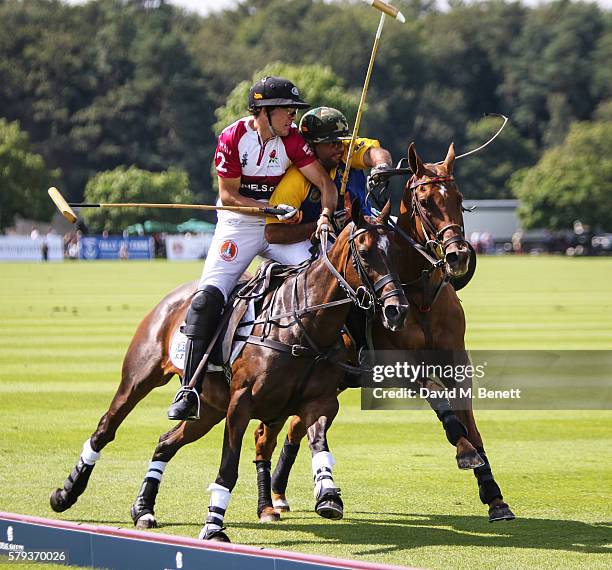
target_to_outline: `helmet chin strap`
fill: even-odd
[[[264,107],[267,116],[270,130],[273,136],[273,137],[277,137],[278,135],[275,131],[272,125],[272,121],[271,117],[270,108],[268,107]]]

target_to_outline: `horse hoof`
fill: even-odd
[[[136,529],[142,530],[146,530],[151,529],[159,527],[158,526],[157,522],[153,514],[148,513],[141,516],[141,517],[136,520],[135,525]]]
[[[500,503],[489,508],[488,514],[489,516],[489,522],[506,521],[514,520],[516,518],[514,514],[506,503]]]
[[[273,494],[273,499],[272,503],[274,508],[277,513],[281,513],[290,512],[290,506],[284,495],[277,494]]]
[[[53,511],[59,513],[63,512],[69,509],[74,503],[71,503],[65,500],[64,496],[62,494],[62,489],[58,488],[50,494],[50,505]]]
[[[259,514],[259,519],[260,523],[271,523],[278,522],[281,518],[278,512],[272,507],[268,506],[263,509]]]
[[[264,514],[260,515],[259,520],[260,523],[274,523],[280,521],[281,518],[279,514],[275,511],[271,512],[273,513]]]
[[[458,455],[456,457],[457,464],[459,469],[464,470],[475,469],[486,464],[476,450]]]
[[[333,520],[339,520],[343,518],[343,503],[338,492],[338,488],[323,494],[318,500],[315,507],[316,513],[321,517]]]
[[[231,542],[229,538],[223,531],[224,529],[218,530],[210,530],[205,532],[201,532],[199,538],[203,540],[229,543]]]

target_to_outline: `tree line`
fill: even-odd
[[[164,3],[139,0],[98,0],[71,6],[56,0],[0,0],[0,166],[15,159],[15,152],[3,152],[7,137],[31,148],[32,157],[42,157],[48,176],[60,185],[70,200],[93,199],[111,185],[98,174],[114,170],[125,185],[138,178],[137,189],[162,188],[209,203],[216,199],[211,164],[219,129],[246,112],[243,94],[258,73],[285,71],[314,103],[339,106],[353,121],[379,15],[362,2],[309,0],[243,0],[234,8],[202,17]],[[482,116],[489,112],[508,114],[512,122],[489,149],[457,164],[462,191],[467,198],[522,197],[524,224],[557,227],[580,213],[581,195],[589,195],[585,180],[598,185],[594,195],[611,198],[612,167],[600,144],[610,146],[612,88],[612,14],[593,4],[563,0],[536,7],[499,0],[472,3],[453,1],[447,11],[439,11],[431,1],[395,1],[407,17],[405,26],[389,20],[385,26],[360,132],[379,139],[399,160],[412,140],[426,161],[440,160],[452,139],[460,153],[478,146],[498,129],[499,120]],[[555,182],[550,170],[576,167],[560,157],[577,145],[586,158],[578,162],[597,167],[597,175],[571,179],[582,187],[561,216],[545,215],[558,193],[572,190]],[[3,177],[0,222],[5,228],[12,212],[8,194],[18,192],[17,173],[11,183]],[[158,173],[171,169],[163,184],[144,182],[134,169]],[[601,207],[590,223],[612,229],[612,214]],[[24,193],[45,176],[38,172],[23,176]],[[598,142],[584,145],[587,130]],[[42,206],[33,209],[40,215],[50,212]],[[188,182],[190,194],[177,185]]]

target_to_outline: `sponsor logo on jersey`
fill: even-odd
[[[309,195],[309,200],[314,203],[316,203],[320,202],[321,197],[321,193],[319,189],[315,187],[313,187],[310,192]]]
[[[241,183],[241,190],[247,192],[245,191],[252,192],[273,192],[277,185],[266,184],[248,183]]]
[[[241,158],[241,167],[246,167],[248,163],[248,153],[245,151]]]
[[[268,165],[278,165],[279,163],[279,159],[277,156],[276,150],[275,149],[270,153],[269,158]]]
[[[219,254],[222,259],[227,262],[231,262],[236,258],[238,251],[238,247],[236,243],[232,240],[225,240],[221,245],[219,249]]]

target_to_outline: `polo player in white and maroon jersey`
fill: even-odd
[[[277,77],[265,77],[252,86],[249,93],[248,107],[251,115],[238,120],[221,132],[215,156],[215,165],[219,183],[219,205],[232,206],[261,207],[266,204],[286,171],[293,163],[309,181],[321,190],[322,211],[317,223],[317,234],[333,215],[337,200],[334,184],[293,121],[299,109],[309,107],[291,81]],[[255,256],[259,254],[285,264],[297,264],[310,257],[306,244],[296,244],[292,247],[268,244],[264,236],[265,218],[220,210],[216,228],[197,290],[187,314],[183,331],[187,338],[183,384],[168,412],[168,418],[178,420],[198,420],[199,395],[203,373],[194,388],[187,387],[213,336],[224,306],[232,290]],[[299,221],[299,209],[281,204],[279,208],[287,212],[278,216],[284,222]]]

